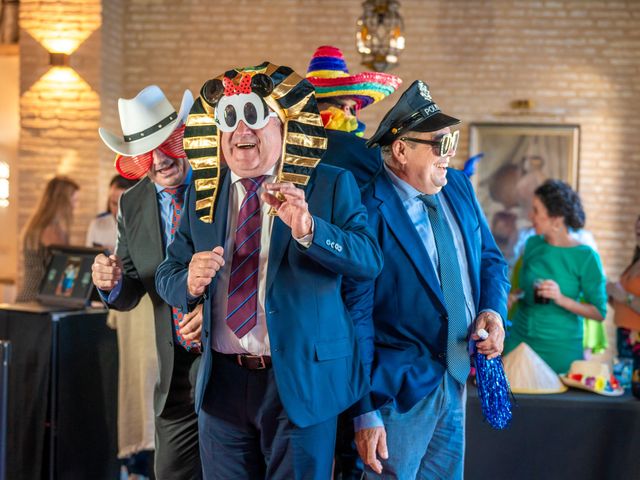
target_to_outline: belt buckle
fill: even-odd
[[[259,365],[255,369],[259,370],[266,369],[266,364],[264,358],[265,357],[261,355],[259,356],[253,356],[253,358],[255,358],[259,359]]]
[[[243,367],[255,370],[262,370],[267,368],[264,358],[264,356],[260,355],[243,355],[239,354],[237,357],[238,364]],[[248,360],[259,359],[259,364],[255,367],[245,366],[242,361],[243,357]]]

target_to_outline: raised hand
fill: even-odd
[[[486,355],[488,359],[494,358],[502,353],[504,345],[505,331],[501,320],[498,315],[492,312],[484,311],[479,314],[475,321],[475,331],[471,336],[476,342],[476,347],[478,352]],[[477,332],[483,328],[488,334],[487,339],[482,339]]]
[[[294,238],[299,239],[311,233],[313,221],[308,209],[308,205],[305,198],[305,192],[291,183],[273,183],[264,185],[266,191],[262,193],[262,200],[277,211],[279,217],[286,225],[290,227]]]

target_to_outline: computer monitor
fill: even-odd
[[[56,246],[49,247],[51,256],[43,279],[40,286],[37,301],[46,305],[55,305],[82,308],[89,304],[94,287],[92,282],[91,269],[95,256],[100,253],[104,253],[105,249],[73,246]]]

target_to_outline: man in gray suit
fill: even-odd
[[[149,294],[154,306],[156,341],[159,366],[159,378],[156,384],[154,402],[156,435],[155,444],[155,473],[157,479],[198,479],[202,476],[199,453],[197,419],[193,402],[192,385],[199,360],[199,327],[202,322],[201,308],[187,314],[165,303],[157,294],[154,283],[155,270],[165,257],[166,248],[172,241],[181,215],[184,191],[190,182],[191,172],[182,146],[184,122],[194,101],[190,91],[186,91],[178,114],[157,85],[144,88],[134,99],[120,99],[118,104],[123,136],[117,136],[103,129],[98,132],[108,147],[117,153],[116,168],[126,178],[144,178],[121,197],[118,218],[118,237],[115,254],[110,256],[98,255],[94,261],[92,277],[103,298],[110,308],[125,311],[133,309],[145,294]]]

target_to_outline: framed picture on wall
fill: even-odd
[[[477,196],[497,243],[511,266],[515,263],[527,237],[531,234],[529,216],[534,190],[548,178],[562,179],[576,190],[579,154],[579,125],[475,123],[470,125],[470,156],[483,154],[472,177]]]

